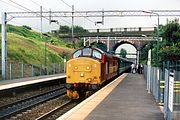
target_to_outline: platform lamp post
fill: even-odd
[[[157,62],[158,64],[159,56],[158,52],[159,48],[159,14],[152,11],[141,11],[144,13],[152,14],[157,15],[158,19],[157,30]]]
[[[45,73],[47,76],[47,58],[46,60],[47,54],[47,39],[51,38],[50,37],[48,34],[44,33],[45,34],[41,34],[43,35],[45,39],[44,38],[45,42],[44,43],[45,47],[44,45],[45,50],[44,48],[45,52],[44,50],[45,56],[44,61],[45,59],[44,63],[45,61]]]
[[[73,43],[74,41],[74,5],[72,5],[72,25],[71,28],[72,26],[71,30],[71,35]]]
[[[44,44],[45,46],[44,45],[45,49],[44,53],[45,51],[45,56],[44,61],[45,59],[44,63],[45,61],[45,75],[47,75],[47,66],[46,55],[47,47],[47,43],[45,42],[47,42],[45,38]]]

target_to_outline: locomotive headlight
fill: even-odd
[[[78,69],[77,65],[76,67],[73,68]]]
[[[85,68],[88,70],[91,68],[89,66]]]
[[[84,74],[82,73],[79,75],[82,77],[84,77]]]
[[[87,81],[90,82],[92,81],[92,78],[87,78]]]

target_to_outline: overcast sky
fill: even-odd
[[[180,0],[0,0],[0,12],[5,12],[9,11],[13,12],[18,11],[23,11],[7,4],[8,3],[15,6],[18,6],[13,3],[9,1],[13,1],[33,11],[40,11],[40,7],[39,5],[43,6],[44,10],[48,10],[50,9],[53,11],[70,11],[71,7],[70,6],[74,5],[75,9],[75,10],[79,11],[80,10],[103,10],[101,9],[108,10],[143,10],[147,11],[152,10],[180,10]],[[85,18],[75,18],[74,23],[76,25],[80,25],[85,28],[87,29],[108,28],[114,28],[135,27],[155,27],[157,24],[157,17],[152,17],[148,16],[150,17],[121,17],[105,18],[105,22],[104,25],[95,26],[94,22],[99,20],[100,22],[101,18],[90,18],[92,22],[91,22]],[[40,18],[25,18],[21,19],[17,18],[12,20],[9,23],[17,25],[27,25],[32,27],[33,29],[40,30]],[[46,32],[58,28],[58,26],[54,24],[49,25],[49,23],[47,20],[43,19],[43,31]],[[68,22],[61,21],[63,20],[58,19],[61,25],[67,25],[71,26],[72,25],[67,23],[67,22],[71,23],[71,18],[62,18]],[[166,22],[167,17],[160,17],[160,24],[165,24]],[[130,48],[130,45],[123,45],[118,48]],[[131,53],[136,51],[135,48],[131,47],[130,51]],[[170,17],[167,19],[173,19],[176,17]]]
[[[180,9],[180,0],[4,0],[0,0],[0,12],[9,11],[23,11],[7,4],[5,4],[8,3],[13,4],[11,5],[18,6],[11,2],[12,1],[13,1],[33,11],[37,11],[41,10],[39,5],[43,5],[44,10],[48,10],[51,8],[52,11],[66,11],[66,10],[70,11],[72,9],[68,6],[68,5],[75,5],[75,10],[103,10],[101,9],[108,10],[147,10],[145,11],[154,10],[176,10]],[[105,24],[103,25],[95,26],[95,21],[99,21],[102,19],[100,18],[88,18],[94,21],[94,22],[91,22],[85,18],[75,18],[75,20],[74,24],[76,25],[80,25],[85,28],[110,28],[131,27],[154,27],[157,23],[157,17],[152,17],[148,16],[150,17],[127,17],[105,18]],[[40,19],[38,18],[34,19],[26,19],[28,18],[21,19],[17,18],[12,20],[8,23],[11,23],[19,25],[25,24],[30,26],[33,28],[40,29]],[[49,25],[48,21],[47,20],[43,20],[43,31],[47,31],[58,28],[58,26],[54,24]],[[165,24],[167,18],[165,17],[161,17],[160,20],[160,24]],[[59,21],[61,25],[67,25],[71,25],[57,18]],[[71,23],[71,18],[62,18],[70,23]],[[174,17],[172,17],[168,19],[174,19]],[[3,2],[3,1],[7,2],[6,3]],[[64,4],[63,1],[65,2]],[[65,3],[67,3],[67,5]]]

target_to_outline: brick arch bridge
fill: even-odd
[[[152,41],[157,41],[157,38],[153,37],[85,37],[84,40],[84,46],[89,46],[93,43],[96,42],[100,43],[99,42],[103,43],[107,45],[107,51],[110,52],[115,53],[115,50],[121,45],[127,43],[133,45],[136,49],[136,60],[134,62],[138,64],[139,62],[139,55],[141,52],[141,50],[146,43],[147,45],[147,42]]]

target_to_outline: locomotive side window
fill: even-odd
[[[73,58],[76,58],[80,56],[81,54],[81,50],[76,51],[73,55]]]
[[[97,50],[93,50],[93,57],[96,58],[101,59],[102,58],[102,54],[98,51]]]
[[[83,51],[83,56],[91,56],[92,49],[88,48],[84,48]]]

